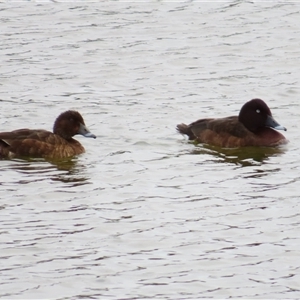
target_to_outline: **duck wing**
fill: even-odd
[[[54,158],[66,157],[82,153],[84,149],[80,144],[80,143],[73,139],[69,140],[66,140],[59,136],[51,132],[44,130],[21,129],[10,132],[4,132],[0,133],[0,157],[13,157],[17,156],[32,157],[56,157]]]

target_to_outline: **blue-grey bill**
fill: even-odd
[[[273,128],[277,130],[282,130],[286,131],[287,129],[283,126],[278,123],[272,116],[268,116],[267,120],[266,121],[266,126]]]
[[[80,127],[78,133],[79,134],[83,135],[85,137],[92,138],[96,138],[96,136],[89,131],[85,125],[81,124],[80,123]]]

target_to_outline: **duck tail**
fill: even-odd
[[[189,140],[194,140],[196,138],[191,129],[191,127],[183,123],[182,124],[178,124],[176,128],[179,133],[187,135],[189,138]]]

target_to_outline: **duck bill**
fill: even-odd
[[[80,134],[84,136],[85,137],[92,138],[96,138],[96,136],[89,131],[87,127],[83,124],[80,124],[79,131],[78,129],[78,134]]]
[[[278,123],[273,117],[269,115],[267,118],[266,122],[266,126],[269,127],[273,128],[277,130],[282,130],[286,131],[287,129]]]

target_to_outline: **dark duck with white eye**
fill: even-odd
[[[210,118],[198,120],[188,125],[184,124],[177,125],[177,131],[188,136],[190,140],[194,140],[200,143],[204,143],[221,147],[232,148],[250,146],[277,146],[288,142],[284,136],[276,130],[282,130],[286,131],[286,128],[282,126],[274,119],[270,110],[266,103],[260,99],[253,99],[243,105],[238,116],[234,116],[222,118]]]

